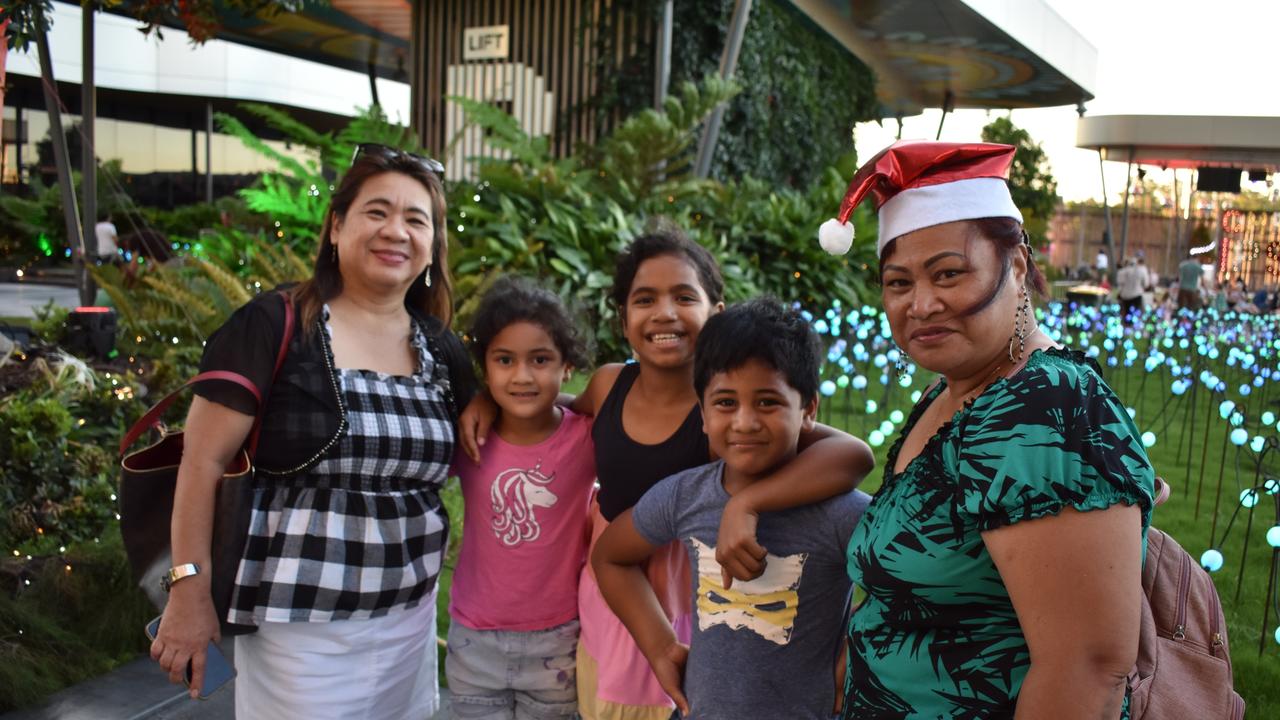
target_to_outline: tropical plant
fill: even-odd
[[[1014,125],[1007,115],[995,119],[982,129],[982,141],[1014,145],[1016,149],[1009,177],[1010,191],[1014,202],[1023,215],[1025,228],[1035,247],[1040,247],[1046,243],[1046,231],[1055,211],[1061,202],[1046,154],[1040,143],[1035,142],[1027,131]]]
[[[100,374],[74,357],[49,347],[26,353],[18,365],[5,365],[7,382],[19,373],[25,375],[22,388],[0,399],[0,475],[6,479],[0,486],[0,546],[7,547],[23,546],[36,553],[70,543],[98,537],[114,518],[114,462],[107,441],[118,435],[131,408],[133,389],[126,377]]]

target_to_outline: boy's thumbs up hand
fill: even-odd
[[[766,566],[766,549],[757,542],[756,536],[758,520],[758,514],[730,499],[722,515],[716,545],[716,559],[721,567],[723,587],[729,589],[734,579],[747,581],[760,577]]]

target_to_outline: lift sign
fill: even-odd
[[[464,50],[463,57],[464,61],[487,59],[505,59],[509,57],[509,25],[468,28],[464,30]]]

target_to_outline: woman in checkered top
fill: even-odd
[[[452,302],[447,259],[445,203],[438,162],[382,146],[362,145],[334,196],[322,231],[314,277],[281,293],[266,293],[239,310],[207,342],[201,369],[239,372],[267,390],[249,535],[227,618],[215,618],[207,572],[176,581],[152,653],[175,682],[191,660],[193,695],[201,685],[206,643],[219,637],[220,620],[252,632],[236,638],[236,714],[238,718],[377,718],[430,717],[436,705],[435,587],[448,535],[448,518],[438,496],[454,451],[456,408],[468,401],[474,386],[469,358],[449,327]],[[213,493],[224,468],[250,432],[257,406],[251,394],[231,382],[202,382],[189,412],[172,525],[173,562],[209,567]],[[286,293],[297,309],[298,320],[280,373],[272,380],[276,352],[282,339]]]

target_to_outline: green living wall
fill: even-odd
[[[877,105],[873,71],[786,1],[756,0],[752,7],[734,76],[743,88],[727,107],[713,160],[712,175],[723,180],[751,176],[782,186],[803,188],[820,179],[825,165],[853,150],[852,129],[855,123],[873,118]],[[735,0],[701,0],[674,3],[671,87],[685,81],[697,81],[718,69]],[[627,115],[652,105],[655,48],[644,43],[618,67],[603,67],[605,78],[597,102],[602,113]],[[645,0],[642,12],[658,23],[663,2]],[[614,35],[605,32],[601,57],[610,58]]]

